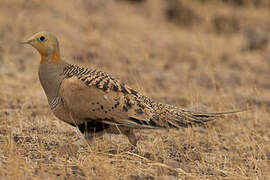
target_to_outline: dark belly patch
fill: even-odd
[[[105,123],[94,121],[90,121],[82,124],[77,125],[81,133],[84,134],[84,132],[92,133],[96,133],[106,130],[104,129],[108,129],[110,125],[109,125]],[[76,127],[76,125],[72,124],[71,125]]]

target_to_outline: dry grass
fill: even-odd
[[[174,1],[150,0],[139,3],[116,0],[112,1],[105,0],[75,1],[1,0],[0,13],[0,159],[0,179],[130,179],[134,180],[153,179],[270,179],[270,80],[269,76],[270,62],[270,46],[261,45],[249,50],[255,38],[249,38],[247,31],[255,32],[256,43],[259,38],[269,40],[269,9],[263,6],[253,7],[218,3],[214,1],[180,1]],[[160,101],[177,105],[185,108],[206,111],[224,111],[248,107],[253,107],[250,111],[209,123],[209,128],[194,128],[165,131],[135,131],[139,138],[138,148],[133,150],[123,136],[105,136],[101,139],[97,139],[95,146],[89,146],[76,129],[56,119],[49,110],[46,99],[37,77],[39,55],[33,48],[21,46],[18,42],[41,30],[54,32],[59,38],[62,48],[62,56],[70,62],[100,68],[118,77],[131,86]]]

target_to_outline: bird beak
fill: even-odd
[[[25,40],[27,41],[22,41],[21,44],[30,44],[30,40]]]
[[[21,42],[21,44],[31,44],[31,43],[34,39],[33,38],[29,38],[29,39]]]

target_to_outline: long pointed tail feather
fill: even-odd
[[[238,113],[243,112],[249,110],[247,109],[232,111],[223,112],[205,113],[190,111],[179,109],[177,112],[173,111],[174,115],[173,114],[173,119],[169,119],[167,120],[170,127],[174,127],[178,128],[177,126],[185,127],[192,126],[205,125],[203,124],[209,121],[216,120],[217,118],[224,117],[224,115],[226,115]]]

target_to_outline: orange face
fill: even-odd
[[[59,44],[57,39],[53,34],[46,32],[40,32],[35,34],[27,40],[22,43],[26,44],[30,44],[31,45],[40,53],[41,57],[41,63],[43,63],[49,61],[56,63],[61,60],[60,57],[59,48]]]

